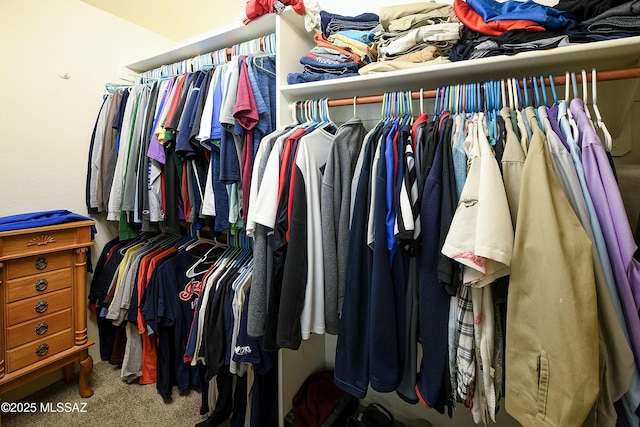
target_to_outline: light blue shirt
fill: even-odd
[[[456,186],[457,199],[460,200],[461,195],[467,176],[467,158],[464,146],[464,142],[466,138],[466,133],[465,129],[466,121],[466,116],[463,114],[456,116],[456,124],[459,128],[459,132],[456,141],[454,141],[453,152],[453,157],[454,175]]]

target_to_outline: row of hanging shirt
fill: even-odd
[[[97,118],[90,144],[87,180],[87,206],[90,213],[107,212],[107,220],[119,221],[120,237],[133,238],[140,232],[156,231],[179,233],[180,220],[198,229],[208,223],[216,233],[242,228],[246,216],[246,205],[243,201],[243,192],[248,195],[252,161],[261,137],[275,129],[275,53],[255,53],[247,55],[234,56],[229,62],[189,73],[155,80],[144,79],[147,83],[119,89],[105,98]],[[269,42],[261,47],[273,47],[273,42]]]
[[[130,383],[155,384],[160,396],[169,399],[175,386],[181,391],[200,386],[202,392],[201,414],[207,414],[218,423],[230,416],[240,424],[271,425],[277,418],[277,401],[277,371],[274,354],[265,353],[259,340],[251,339],[246,332],[247,307],[252,277],[253,259],[249,239],[236,236],[229,247],[203,239],[194,239],[179,235],[160,235],[121,241],[117,238],[106,244],[101,254],[91,285],[89,298],[98,317],[101,358],[121,366],[121,378]]]
[[[533,107],[533,86],[524,88],[526,109],[507,109],[498,83],[466,86],[467,98],[455,97],[453,87],[432,121],[423,113],[412,124],[408,94],[388,95],[383,119],[368,133],[357,116],[335,130],[325,107],[306,115],[308,122],[279,129],[264,138],[258,150],[252,184],[247,232],[254,236],[256,261],[249,305],[248,334],[263,337],[265,349],[295,348],[312,333],[338,333],[335,383],[352,394],[363,399],[369,386],[380,392],[396,391],[404,400],[445,411],[460,402],[471,408],[475,422],[494,420],[504,395],[508,412],[524,424],[544,406],[547,419],[555,425],[581,424],[588,416],[616,423],[615,401],[634,426],[638,406],[637,355],[637,265],[632,256],[636,249],[609,157],[580,98]],[[509,85],[510,105],[523,98],[519,84]],[[537,396],[541,381],[546,385],[539,404],[522,396]],[[454,107],[465,99],[467,112]],[[423,354],[418,370],[417,342]],[[574,396],[570,403],[559,396]]]

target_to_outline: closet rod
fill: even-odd
[[[597,81],[599,82],[640,78],[640,66],[634,67],[601,71],[597,71]],[[383,102],[383,95],[372,95],[352,98],[344,98],[328,99],[328,107],[341,106],[352,106],[355,100],[355,104],[374,104]],[[436,97],[437,90],[423,90],[423,99]],[[556,85],[565,85],[565,75],[560,76],[554,76],[553,80]],[[420,99],[420,91],[412,91],[412,99],[416,100]],[[582,84],[582,77],[580,73],[576,72],[576,81]],[[545,84],[549,84],[549,77],[545,79]],[[587,75],[590,82],[590,71]]]

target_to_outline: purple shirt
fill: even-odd
[[[633,257],[637,248],[626,213],[618,185],[604,148],[597,134],[585,114],[582,101],[577,98],[571,101],[571,110],[580,130],[580,141],[582,149],[582,159],[588,188],[602,229],[624,312],[632,341],[631,345],[638,364],[640,364],[640,319],[637,314],[640,306],[640,264]]]
[[[565,137],[561,131],[560,127],[558,123],[558,105],[554,105],[547,110],[547,111],[552,128],[555,133],[556,133],[567,150],[569,152],[569,147]]]
[[[157,161],[162,164],[165,164],[166,161],[164,147],[160,143],[157,135],[155,131],[159,123],[160,118],[161,118],[164,105],[168,98],[172,90],[174,79],[172,78],[168,83],[166,88],[157,113],[152,130],[151,138],[149,147],[148,152],[148,157]]]

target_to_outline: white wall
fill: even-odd
[[[77,0],[1,0],[0,5],[0,49],[2,53],[0,111],[1,146],[0,163],[0,216],[41,210],[64,209],[87,215],[84,201],[87,157],[91,134],[106,82],[113,82],[121,65],[128,60],[138,59],[167,48],[173,44],[169,40]],[[113,228],[100,221],[93,258],[95,262],[104,243],[115,236]],[[97,343],[98,337],[95,319],[91,314],[89,318],[88,335]],[[97,344],[90,349],[94,361],[100,360]],[[60,78],[66,74],[68,79]]]
[[[384,6],[406,4],[413,2],[410,0],[360,0],[355,1],[333,0],[319,0],[322,9],[332,13],[335,13],[345,15],[356,15],[365,12],[379,13],[380,8]],[[537,3],[549,5],[554,5],[558,3],[558,0],[536,0]],[[453,0],[435,0],[439,3],[446,3],[453,4]]]

